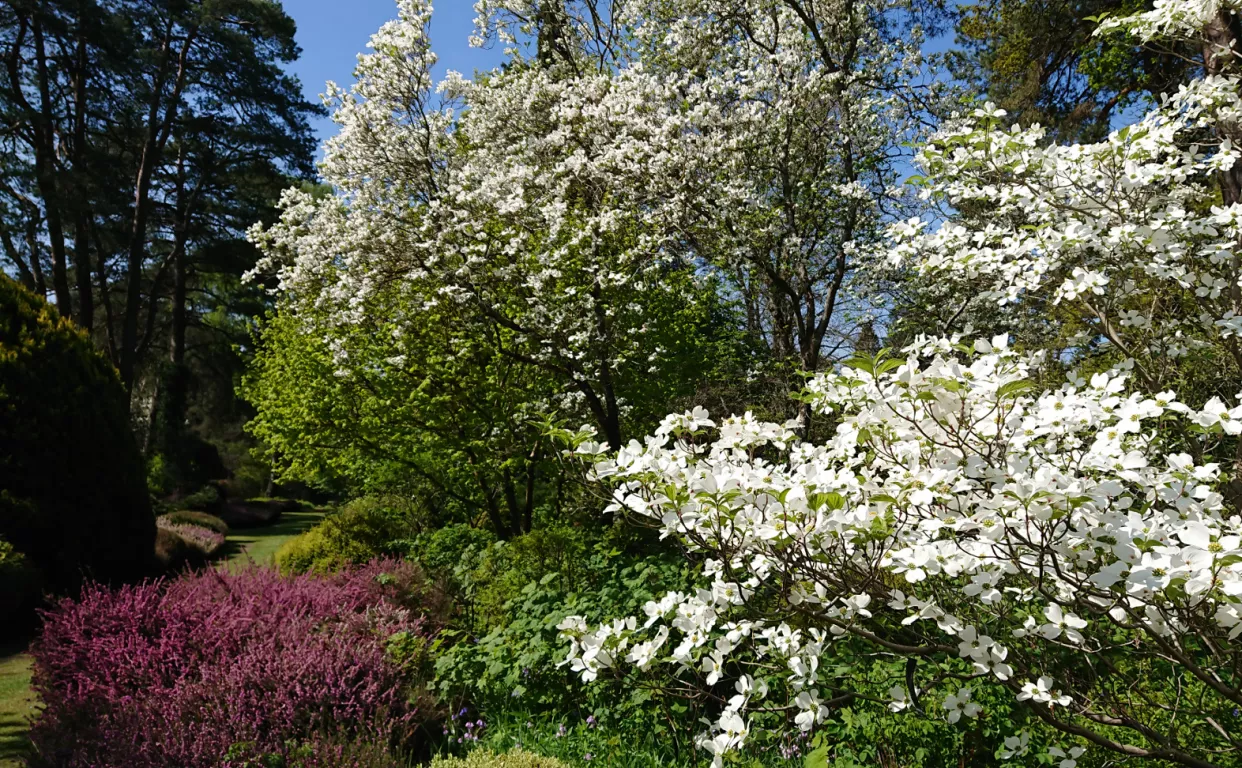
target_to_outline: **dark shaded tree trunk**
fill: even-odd
[[[35,47],[37,81],[40,103],[37,119],[35,162],[36,177],[39,190],[44,202],[46,226],[53,267],[53,289],[58,310],[65,317],[72,317],[72,302],[68,280],[66,250],[61,203],[56,176],[55,132],[53,123],[52,100],[43,31],[38,19],[32,21],[32,31]]]
[[[123,322],[119,369],[123,384],[132,391],[139,354],[138,325],[142,294],[142,274],[146,256],[147,225],[152,206],[151,193],[152,181],[178,113],[187,74],[187,62],[196,37],[196,30],[190,30],[177,57],[172,90],[161,115],[166,82],[173,63],[172,23],[166,30],[161,66],[154,82],[147,115],[146,134],[135,179],[132,217],[127,252],[127,284],[125,314]],[[151,300],[156,301],[153,288]]]
[[[93,330],[95,308],[93,294],[89,228],[85,204],[87,195],[82,182],[84,175],[86,139],[86,85],[88,61],[87,52],[87,38],[85,26],[86,3],[80,1],[73,82],[74,96],[73,166],[74,256],[78,302],[78,323],[89,333]]]

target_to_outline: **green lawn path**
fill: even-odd
[[[282,513],[280,520],[276,524],[262,528],[244,529],[230,531],[227,541],[225,567],[232,569],[246,566],[252,563],[263,566],[274,566],[274,557],[277,550],[290,539],[312,527],[322,519],[328,510],[321,508]]]
[[[0,768],[17,768],[25,764],[23,759],[29,747],[26,736],[28,718],[35,712],[36,700],[30,688],[31,660],[29,654],[12,648],[0,650]],[[223,567],[234,569],[247,566],[252,563],[262,566],[273,566],[275,553],[285,542],[316,524],[327,513],[326,509],[309,509],[295,512],[285,512],[276,524],[262,528],[246,529],[230,532],[226,546],[228,554]]]
[[[0,767],[13,768],[24,765],[23,756],[27,753],[28,745],[26,737],[28,717],[34,713],[35,697],[30,689],[31,659],[28,653],[8,653],[0,657]]]

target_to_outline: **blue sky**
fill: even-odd
[[[396,0],[283,0],[284,9],[297,22],[297,40],[303,50],[301,58],[289,68],[300,78],[307,97],[317,103],[326,81],[333,80],[347,88],[353,81],[352,73],[358,53],[364,51],[371,35],[386,21],[397,15]],[[473,30],[473,0],[436,0],[431,30],[433,47],[439,57],[437,79],[449,68],[469,76],[477,69],[490,69],[500,63],[503,57],[499,50],[471,49],[466,41]],[[334,124],[326,117],[315,124],[320,140],[334,134]]]

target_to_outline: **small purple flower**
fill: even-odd
[[[596,724],[596,720],[592,714],[586,719],[586,723],[589,728],[594,728]]]
[[[592,753],[587,753],[583,756],[584,761],[590,761],[594,758],[593,757]]]
[[[562,722],[558,728],[556,735],[557,739],[565,736],[567,732],[565,726]]]

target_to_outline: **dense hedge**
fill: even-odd
[[[153,560],[155,525],[145,485],[145,466],[130,429],[128,399],[114,368],[96,351],[89,339],[43,300],[8,278],[0,276],[0,534],[41,569],[53,589],[73,589],[85,574],[108,581],[134,579],[149,572]]]

